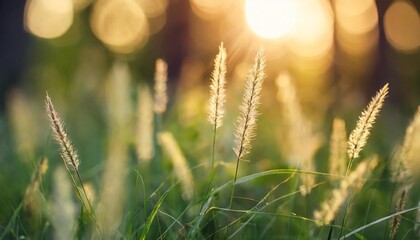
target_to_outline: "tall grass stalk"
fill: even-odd
[[[237,157],[236,160],[236,165],[229,205],[229,210],[231,210],[235,191],[235,183],[237,179],[240,160],[247,154],[249,153],[251,146],[251,141],[255,135],[256,123],[258,112],[258,106],[260,105],[260,101],[262,86],[265,76],[264,70],[265,64],[264,50],[260,49],[256,55],[254,63],[249,72],[245,85],[245,90],[240,108],[240,111],[236,126],[234,151]],[[227,227],[226,234],[229,232]]]
[[[66,175],[65,171],[61,166],[55,170],[54,175],[54,193],[53,197],[49,202],[49,217],[53,226],[56,230],[56,239],[74,239],[74,234],[73,229],[76,222],[77,207],[71,196],[71,184]],[[84,221],[80,218],[78,218],[80,222]],[[79,223],[79,231],[81,227]]]
[[[64,162],[64,165],[69,175],[76,193],[83,207],[87,212],[89,217],[93,222],[96,228],[99,235],[99,238],[103,239],[103,234],[100,226],[97,221],[96,214],[90,199],[89,198],[78,169],[80,162],[76,151],[73,146],[64,129],[64,125],[60,117],[54,108],[51,98],[50,98],[47,93],[45,102],[46,104],[46,110],[50,120],[50,124],[53,131],[55,139],[60,146],[61,150],[61,156]],[[72,170],[76,173],[76,177],[79,183],[78,184],[72,172]]]
[[[162,59],[157,59],[155,64],[154,85],[154,100],[153,104],[154,116],[154,125],[155,127],[153,132],[154,152],[154,157],[151,164],[151,172],[156,174],[160,172],[163,167],[162,160],[162,152],[161,148],[158,143],[158,135],[163,129],[163,115],[167,109],[168,97],[167,91],[168,71],[168,67],[166,62]]]
[[[209,122],[213,125],[213,133],[212,148],[210,170],[210,175],[208,188],[206,192],[206,196],[208,194],[212,187],[214,177],[215,173],[215,168],[214,164],[215,160],[216,138],[217,129],[222,125],[222,121],[224,114],[225,93],[226,63],[227,54],[222,42],[219,47],[219,52],[214,61],[214,68],[211,79],[210,92],[209,114],[208,117]]]
[[[136,118],[136,150],[139,161],[148,162],[152,159],[154,155],[153,142],[153,102],[151,94],[149,88],[146,86],[139,86],[137,92],[138,96]]]
[[[98,222],[103,230],[106,238],[112,238],[116,236],[117,230],[120,226],[123,218],[127,195],[127,190],[125,187],[127,183],[127,177],[126,170],[129,165],[128,147],[133,135],[131,131],[133,127],[132,109],[130,95],[130,85],[132,81],[130,70],[127,62],[121,61],[116,61],[108,75],[105,86],[106,99],[105,103],[106,111],[106,124],[108,135],[108,139],[106,147],[106,156],[105,163],[102,175],[102,183],[97,213]]]
[[[61,148],[61,156],[64,162],[65,167],[71,178],[73,182],[73,185],[79,197],[82,204],[91,216],[93,219],[95,215],[93,207],[89,199],[84,200],[82,196],[88,196],[84,187],[83,182],[78,169],[79,165],[79,158],[76,151],[73,146],[64,129],[64,125],[60,117],[54,108],[51,98],[46,94],[46,107],[47,113],[50,119],[51,127],[54,133],[54,137]],[[71,169],[75,172],[81,188],[83,192],[83,195],[80,191],[80,189],[74,178]],[[83,204],[86,202],[89,204],[87,205]]]
[[[323,142],[323,136],[315,131],[314,130],[310,120],[304,113],[298,98],[297,90],[290,74],[286,72],[281,72],[276,79],[277,93],[277,99],[281,105],[281,111],[283,120],[286,127],[283,130],[287,140],[280,146],[285,154],[290,165],[298,168],[304,171],[312,172],[315,171],[315,167],[313,157],[316,152]],[[295,179],[297,185],[301,183],[299,187],[303,196],[309,194],[313,185],[316,183],[313,175],[299,175],[299,179]],[[293,190],[296,189],[294,186]]]
[[[359,117],[356,126],[351,133],[349,137],[348,144],[347,155],[348,153],[349,163],[346,172],[346,176],[352,168],[353,161],[358,157],[364,146],[365,146],[370,135],[370,132],[382,108],[384,101],[387,96],[389,91],[389,87],[388,82],[379,90]]]
[[[396,191],[393,195],[395,202],[396,200],[395,209],[396,212],[400,211],[404,209],[407,196],[412,187],[414,181],[413,170],[415,167],[416,156],[420,145],[420,108],[418,108],[416,113],[413,119],[408,126],[405,133],[404,140],[401,147],[397,152],[391,164],[391,181],[395,182]],[[391,221],[391,230],[389,235],[391,239],[395,236],[400,222],[401,216],[397,214]]]
[[[347,176],[351,170],[354,160],[359,157],[359,155],[363,148],[365,146],[370,135],[370,132],[383,106],[384,101],[388,94],[389,90],[389,84],[387,83],[381,88],[371,100],[368,105],[359,117],[356,126],[350,134],[348,142],[347,153],[349,159],[345,175],[347,178]],[[340,237],[342,235],[346,222],[350,201],[348,201],[346,205],[346,210],[342,222],[342,227],[340,231]]]
[[[173,133],[167,132],[161,132],[158,136],[158,140],[164,150],[170,158],[174,168],[175,175],[179,180],[181,184],[182,192],[182,197],[186,200],[192,200],[194,193],[194,179],[185,157],[172,134]]]

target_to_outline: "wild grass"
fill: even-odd
[[[29,164],[32,155],[40,159],[30,167],[32,173],[23,171],[15,177],[24,176],[21,192],[7,204],[9,209],[0,215],[0,239],[347,239],[355,236],[360,239],[401,238],[413,239],[419,235],[420,206],[416,195],[420,146],[419,109],[408,127],[395,155],[389,163],[393,151],[375,146],[380,132],[388,130],[375,126],[375,122],[384,118],[381,112],[390,88],[388,84],[381,88],[368,104],[355,124],[337,115],[325,119],[325,129],[316,127],[300,100],[299,91],[290,73],[281,72],[275,80],[278,105],[269,105],[269,113],[262,97],[274,92],[264,86],[272,83],[265,81],[266,62],[263,49],[257,52],[240,92],[235,92],[230,82],[227,63],[228,49],[221,43],[210,77],[210,93],[207,102],[196,98],[186,114],[182,100],[169,99],[167,83],[170,69],[163,59],[156,60],[153,94],[149,85],[135,83],[128,63],[120,59],[113,64],[101,89],[94,111],[98,111],[99,120],[82,131],[77,129],[90,122],[75,124],[71,116],[82,119],[90,112],[71,102],[66,106],[64,97],[52,90],[45,97],[44,121],[48,123],[56,144],[48,144],[50,136],[45,135],[43,151],[35,151],[36,145],[31,138],[30,145],[16,144],[16,158],[26,158],[18,164]],[[20,120],[28,102],[14,96],[10,120],[17,140],[24,142],[28,119]],[[283,126],[281,143],[273,142],[274,137],[266,135],[275,133],[271,126]],[[101,135],[85,139],[76,136],[103,126]],[[230,102],[231,96],[243,95],[238,107]],[[202,96],[209,92],[206,88],[192,96]],[[356,125],[348,137],[346,126]],[[69,132],[64,126],[64,122],[69,124]],[[324,136],[331,136],[329,141],[324,141]]]

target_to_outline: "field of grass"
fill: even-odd
[[[8,7],[22,7],[19,23],[0,31],[1,49],[7,49],[0,71],[0,240],[19,239],[368,239],[420,239],[420,201],[418,180],[420,175],[420,67],[420,18],[417,1],[318,1],[297,0],[281,1],[241,0],[29,0],[18,6],[9,1]],[[8,23],[17,21],[7,14]]]
[[[176,100],[168,99],[167,88],[167,64],[157,59],[153,85],[139,84],[133,81],[128,62],[116,61],[110,69],[105,81],[90,88],[79,88],[78,82],[63,86],[45,82],[36,87],[47,89],[31,96],[17,90],[10,95],[7,115],[1,118],[0,186],[1,192],[0,217],[0,239],[338,239],[413,239],[420,236],[420,228],[416,192],[419,186],[414,181],[418,168],[416,160],[420,145],[420,112],[415,113],[405,126],[397,126],[392,131],[400,131],[401,139],[387,139],[391,134],[386,130],[392,122],[392,110],[387,105],[387,94],[393,88],[386,83],[358,113],[345,121],[335,116],[325,117],[321,127],[316,128],[301,106],[298,90],[289,74],[283,72],[275,79],[276,105],[262,101],[265,87],[265,53],[261,48],[254,60],[250,59],[248,76],[237,86],[230,84],[226,74],[226,49],[221,45],[210,77],[210,89],[200,88],[181,93]]]

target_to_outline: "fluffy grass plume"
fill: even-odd
[[[208,119],[212,125],[216,128],[220,127],[222,124],[222,119],[224,115],[224,104],[226,100],[225,97],[225,85],[226,65],[226,61],[227,55],[226,50],[223,45],[223,42],[219,47],[219,52],[214,61],[214,69],[212,73],[210,89],[210,95],[209,112]]]
[[[314,172],[315,170],[313,159],[314,154],[321,145],[323,141],[323,137],[319,134],[314,133],[310,123],[303,112],[297,96],[296,89],[292,81],[291,77],[287,72],[282,72],[276,79],[277,90],[277,98],[281,105],[282,115],[286,126],[284,130],[286,136],[286,140],[282,145],[282,149],[285,153],[289,164],[307,172]],[[312,188],[315,184],[315,175],[311,174],[300,174],[300,178],[302,185],[299,187],[302,195],[310,193]]]
[[[38,165],[32,176],[31,181],[27,188],[26,188],[23,200],[23,207],[26,212],[30,216],[29,223],[34,224],[38,223],[38,220],[41,219],[44,203],[42,194],[40,186],[48,169],[48,160],[46,157],[42,157]]]
[[[77,207],[75,203],[72,199],[71,184],[66,174],[65,170],[61,166],[55,170],[54,175],[54,182],[53,195],[49,202],[49,215],[50,221],[53,226],[55,230],[55,239],[62,240],[71,239],[75,239],[75,230],[74,230],[76,221]]]
[[[166,111],[167,104],[168,100],[167,91],[167,75],[168,73],[167,68],[167,64],[164,60],[160,59],[157,59],[155,67],[155,74],[154,78],[155,82],[154,87],[154,111],[157,113],[162,113]]]
[[[347,152],[348,156],[351,161],[359,157],[359,154],[365,145],[367,141],[370,134],[370,131],[383,105],[383,103],[388,93],[389,89],[388,84],[385,84],[377,93],[372,99],[366,108],[362,113],[358,121],[355,129],[351,133],[349,137],[348,144],[348,148]]]
[[[329,168],[329,173],[333,175],[344,175],[346,170],[346,161],[347,139],[345,126],[345,122],[341,119],[335,118],[333,122],[333,127],[330,142]],[[335,180],[335,178],[331,178],[331,180]]]
[[[174,169],[175,176],[178,178],[181,184],[182,192],[182,197],[186,200],[191,200],[193,196],[194,192],[194,183],[193,176],[189,167],[187,161],[185,157],[172,134],[173,133],[167,132],[162,132],[158,134],[158,138],[159,142],[163,149],[167,154],[172,162]]]
[[[407,128],[406,131],[403,143],[392,162],[391,167],[391,181],[393,181],[398,185],[397,190],[394,195],[394,199],[396,199],[396,203],[395,212],[398,212],[404,210],[407,195],[411,189],[413,184],[413,170],[415,167],[415,161],[419,152],[420,138],[420,108],[418,108],[416,113],[413,119]],[[390,236],[392,239],[395,235],[399,226],[401,219],[401,215],[397,215],[391,219],[391,227]]]
[[[260,49],[256,55],[254,63],[249,72],[245,85],[245,90],[242,101],[240,107],[240,111],[238,119],[236,124],[235,137],[235,143],[233,149],[238,159],[240,159],[249,152],[251,146],[251,142],[255,134],[257,116],[258,114],[258,107],[260,104],[262,85],[265,78],[264,67],[265,69],[265,63],[264,50]]]
[[[403,142],[403,143],[392,162],[391,167],[391,180],[398,183],[402,183],[412,181],[413,170],[416,166],[415,165],[416,156],[420,152],[418,152],[420,145],[420,107],[418,107],[417,111],[413,119],[410,123],[406,130],[405,136]]]
[[[46,98],[46,110],[51,122],[51,127],[54,133],[54,137],[60,146],[61,152],[61,156],[64,162],[66,168],[71,178],[73,186],[84,208],[87,212],[92,220],[95,221],[95,213],[90,201],[86,199],[87,195],[84,187],[83,182],[78,169],[80,162],[76,151],[73,146],[64,129],[64,125],[61,120],[58,114],[55,110],[50,98],[47,93]],[[78,180],[79,184],[76,183],[76,177]],[[89,205],[85,205],[86,202]],[[73,173],[71,171],[73,170]]]
[[[37,118],[27,116],[36,116],[36,109],[31,101],[21,92],[17,90],[13,90],[9,95],[7,101],[7,110],[9,119],[12,129],[16,144],[17,152],[20,155],[19,160],[23,160],[29,162],[34,160],[34,155],[37,145],[40,128],[38,127]]]
[[[65,130],[64,125],[60,117],[54,108],[51,98],[50,98],[47,93],[45,102],[46,106],[46,110],[50,120],[52,131],[53,129],[54,136],[57,142],[60,146],[61,152],[61,156],[68,169],[78,170],[79,165],[80,161],[76,151],[73,146]]]
[[[33,175],[31,179],[31,183],[30,184],[25,191],[24,198],[24,207],[36,210],[36,204],[37,200],[35,199],[37,193],[40,189],[40,185],[48,169],[48,159],[45,157],[40,160],[40,161],[36,170]]]
[[[110,72],[105,86],[106,91],[107,124],[108,136],[106,161],[104,167],[102,179],[102,185],[97,213],[98,223],[103,232],[105,238],[113,238],[117,234],[117,230],[121,222],[123,215],[126,193],[126,171],[129,159],[128,152],[128,147],[131,137],[131,114],[130,88],[131,76],[127,62],[115,62]]]
[[[399,193],[398,196],[399,196],[397,202],[395,209],[395,212],[399,212],[405,209],[406,200],[409,189],[411,189],[411,186],[406,186],[404,187],[400,188],[398,192]],[[398,216],[393,217],[391,223],[391,227],[390,236],[391,240],[395,235],[399,226],[401,219],[401,215],[396,215]]]
[[[282,72],[276,79],[276,85],[278,90],[277,94],[277,98],[281,105],[281,111],[282,117],[286,126],[284,130],[286,136],[286,140],[283,145],[284,147],[283,152],[287,155],[287,159],[290,165],[298,167],[302,166],[302,157],[308,148],[306,145],[300,142],[309,140],[308,122],[303,113],[296,91],[296,89],[288,72]]]
[[[235,191],[235,183],[237,178],[240,160],[248,153],[251,147],[251,142],[255,134],[257,116],[258,114],[258,106],[260,105],[260,101],[262,86],[265,76],[264,70],[265,64],[264,50],[261,48],[256,55],[254,63],[249,71],[245,86],[245,90],[239,110],[240,110],[239,116],[237,120],[235,134],[235,144],[233,149],[237,157],[232,189],[230,198],[229,209],[232,209],[233,199]],[[228,234],[229,230],[229,226],[226,230],[226,234]]]
[[[137,115],[136,138],[136,144],[137,156],[139,160],[144,161],[149,161],[154,156],[153,137],[153,102],[151,94],[149,88],[145,86],[138,87],[138,96]]]
[[[350,192],[358,192],[362,188],[365,181],[370,171],[374,169],[378,163],[378,157],[376,156],[371,159],[363,161],[359,163],[355,170],[352,172],[342,180],[338,188],[333,190],[331,198],[327,200],[322,203],[319,210],[314,211],[314,216],[315,220],[318,225],[328,224],[334,219],[336,215],[339,211],[342,205],[350,196]]]

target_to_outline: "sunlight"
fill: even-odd
[[[289,34],[294,26],[296,17],[296,5],[294,0],[247,0],[245,3],[245,12],[247,21],[249,26],[255,33],[261,37],[269,39],[274,39],[284,37]]]
[[[384,26],[386,37],[389,43],[397,50],[405,52],[413,52],[417,51],[420,46],[420,18],[414,5],[404,1],[399,1],[393,3],[387,10],[385,14],[384,21]]]
[[[316,59],[327,55],[333,47],[334,36],[333,21],[333,16],[330,4],[328,1],[322,0],[298,0],[298,12],[296,24],[291,33],[291,41],[289,41],[289,45],[293,53],[301,57]]]
[[[95,2],[90,20],[92,29],[95,35],[112,50],[119,53],[129,53],[143,46],[147,40],[149,35],[148,21],[140,5],[134,0],[103,0]]]
[[[49,39],[56,38],[61,36],[69,29],[73,22],[73,2],[70,0],[59,0],[55,1],[39,0],[30,0],[26,2],[25,11],[25,17],[24,17],[26,29],[33,34],[39,37]]]

